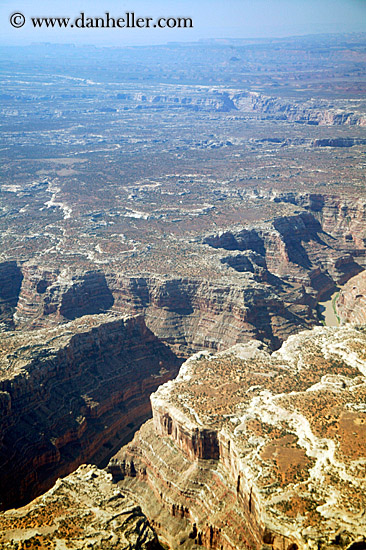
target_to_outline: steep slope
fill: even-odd
[[[151,271],[135,274],[132,261],[130,273],[119,269],[118,262],[112,266],[86,270],[74,265],[48,266],[30,260],[17,268],[21,275],[13,305],[8,307],[8,320],[18,331],[58,325],[87,314],[98,314],[111,310],[126,314],[143,314],[148,327],[163,341],[169,344],[178,353],[186,357],[202,348],[219,350],[254,338],[261,339],[275,349],[291,334],[317,324],[316,304],[322,295],[360,272],[365,261],[365,243],[363,237],[365,222],[365,207],[361,200],[355,205],[341,203],[338,199],[319,196],[285,194],[273,195],[267,193],[266,200],[296,204],[301,210],[289,206],[290,214],[264,222],[234,226],[214,233],[208,232],[181,242],[187,261],[186,274],[174,274],[166,267],[158,273]],[[168,260],[170,252],[162,249],[161,253]]]
[[[48,489],[59,476],[67,474],[87,460],[99,464],[109,456],[114,448],[121,445],[151,413],[149,396],[160,384],[175,376],[180,363],[171,351],[152,334],[141,317],[123,318],[111,315],[83,317],[59,328],[28,332],[3,334],[1,341],[0,374],[0,500],[2,509],[26,502]]]
[[[184,363],[177,379],[161,386],[152,398],[154,420],[145,424],[132,441],[111,460],[109,470],[121,487],[133,493],[162,536],[174,547],[190,548],[195,544],[218,549],[272,548],[285,550],[327,548],[364,548],[366,527],[363,511],[365,507],[366,400],[366,331],[352,328],[316,328],[289,338],[280,350],[270,355],[262,343],[254,341],[215,355],[199,354]]]
[[[336,301],[336,309],[342,323],[347,323],[347,322],[359,324],[366,324],[366,271],[363,272],[349,280],[346,285],[342,288]]]
[[[248,271],[241,273],[226,266],[226,258],[210,257],[210,251],[204,250],[210,260],[215,263],[215,269],[222,270],[221,280],[209,281],[198,277],[140,276],[131,276],[109,272],[105,274],[97,271],[85,274],[80,270],[67,269],[45,273],[42,266],[23,266],[24,278],[14,319],[18,330],[51,326],[66,322],[70,318],[77,318],[87,309],[96,313],[107,306],[107,296],[110,296],[110,309],[127,314],[142,314],[148,326],[158,338],[171,346],[176,353],[186,356],[195,351],[205,348],[220,349],[251,338],[262,338],[274,348],[297,327],[307,328],[316,322],[314,298],[298,284],[286,293],[287,303],[286,308],[280,280],[272,279],[268,271],[257,265],[260,259],[253,260],[252,272]],[[253,316],[254,305],[257,309]]]
[[[3,330],[8,330],[14,328],[13,316],[18,300],[23,276],[21,270],[15,261],[9,261],[0,263],[0,328]]]
[[[111,476],[93,466],[84,465],[63,480],[58,480],[55,486],[44,495],[23,508],[16,510],[11,510],[0,516],[0,547],[4,550],[14,550],[14,548],[59,548],[74,550],[92,547],[96,550],[110,549],[119,550],[160,550],[160,546],[155,533],[142,513],[140,508],[116,487],[112,482]]]
[[[267,96],[258,92],[247,92],[237,93],[233,92],[229,96],[233,104],[233,107],[241,111],[248,112],[255,112],[270,118],[303,124],[315,125],[340,126],[338,125],[362,126],[366,126],[366,118],[364,114],[362,102],[355,101],[352,106],[346,101],[330,102],[322,100],[311,99],[307,101],[303,101]]]

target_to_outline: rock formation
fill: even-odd
[[[352,328],[316,328],[289,338],[282,347],[271,355],[262,343],[254,341],[214,355],[205,352],[190,359],[183,365],[177,378],[163,385],[152,395],[153,419],[143,426],[132,441],[111,460],[108,468],[120,486],[133,493],[159,534],[173,547],[190,548],[193,543],[209,548],[237,550],[248,548],[285,549],[364,548],[366,527],[364,514],[366,489],[365,477],[366,429],[365,399],[366,395],[365,330]]]
[[[266,116],[267,119],[273,119],[312,125],[343,126],[366,126],[366,118],[360,101],[355,101],[350,105],[341,100],[331,102],[323,100],[313,100],[301,101],[290,98],[273,97],[257,92],[244,92],[237,90],[213,87],[197,92],[193,89],[183,89],[180,94],[175,90],[173,94],[168,95],[165,89],[163,93],[121,93],[116,96],[121,105],[127,105],[142,108],[152,106],[156,108],[185,109],[197,111],[218,112],[228,112],[233,111],[258,113]],[[329,146],[340,146],[336,143]],[[323,146],[320,142],[319,146]]]
[[[333,239],[335,247],[339,250],[343,250],[344,253],[349,252],[361,262],[365,265],[366,247],[366,235],[365,231],[366,213],[366,200],[357,193],[355,197],[346,197],[334,195],[327,195],[312,193],[271,193],[263,193],[277,202],[288,202],[310,211],[313,215],[321,224],[323,232],[329,234]]]
[[[111,273],[89,272],[86,276],[79,270],[49,271],[45,273],[42,266],[23,266],[24,279],[14,317],[15,325],[18,331],[58,325],[72,318],[78,318],[86,312],[97,313],[104,308],[127,314],[142,314],[148,326],[158,338],[171,346],[177,354],[186,356],[202,348],[216,349],[254,338],[262,338],[274,348],[295,330],[309,327],[316,322],[314,296],[307,293],[301,285],[297,284],[286,292],[280,280],[272,275],[264,266],[265,259],[258,255],[245,253],[240,257],[223,253],[218,260],[218,254],[214,254],[215,269],[223,271],[221,280],[209,281],[198,277],[130,276]],[[211,253],[206,246],[204,252],[209,258]],[[257,308],[255,316],[252,311],[254,304]],[[289,306],[284,306],[285,299]],[[249,261],[251,268],[247,269]],[[251,255],[251,262],[247,259]]]
[[[70,266],[61,268],[46,266],[31,261],[15,267],[20,273],[12,302],[6,301],[7,328],[13,324],[18,331],[58,325],[87,314],[98,314],[107,310],[131,314],[143,314],[148,327],[162,340],[174,348],[175,352],[186,357],[202,348],[219,349],[254,338],[263,340],[275,349],[291,334],[317,324],[316,303],[323,294],[360,272],[365,261],[366,244],[363,235],[365,223],[365,204],[360,200],[356,204],[335,198],[318,195],[275,194],[267,193],[267,200],[294,204],[302,210],[267,222],[235,226],[215,233],[209,232],[192,240],[186,245],[191,258],[199,256],[210,272],[205,278],[197,266],[190,265],[186,276],[151,273],[119,273],[118,267],[88,270]]]
[[[9,261],[0,263],[0,326],[4,329],[9,329],[14,328],[13,316],[18,300],[23,276],[19,267],[15,261]]]
[[[60,548],[72,550],[90,548],[101,550],[109,549],[120,550],[159,550],[160,548],[156,535],[138,506],[112,482],[112,477],[102,470],[90,465],[84,465],[66,478],[57,481],[55,486],[45,494],[23,508],[8,511],[0,516],[0,546],[2,550],[11,550],[27,548]]]
[[[348,281],[341,290],[336,301],[336,309],[342,323],[366,324],[366,271],[364,271]]]
[[[180,363],[171,351],[152,334],[141,317],[126,318],[110,315],[84,316],[59,328],[7,333],[2,335],[0,363],[0,412],[1,416],[0,445],[0,500],[2,509],[26,502],[48,489],[59,476],[68,474],[85,461],[99,464],[109,456],[116,447],[121,445],[151,413],[149,396],[161,383],[176,375]]]
[[[264,115],[268,118],[272,117],[278,120],[313,125],[324,125],[331,126],[348,125],[352,126],[357,125],[362,126],[366,126],[366,118],[363,112],[361,102],[354,102],[355,111],[346,102],[342,101],[335,105],[325,101],[312,99],[307,101],[294,100],[267,96],[257,92],[232,93],[229,96],[235,108],[241,111],[253,111]]]
[[[277,218],[270,222],[257,226],[230,231],[221,232],[215,235],[208,235],[203,242],[215,248],[219,249],[256,252],[257,257],[262,257],[262,267],[268,269],[267,280],[275,284],[273,276],[277,277],[277,282],[297,282],[313,289],[313,293],[317,298],[336,284],[340,284],[359,272],[363,269],[354,259],[348,247],[334,246],[334,238],[332,234],[324,230],[320,222],[313,213],[302,212],[292,216]],[[365,256],[365,245],[360,243],[360,249],[353,251],[355,255]],[[228,258],[227,263],[236,269],[234,261]],[[287,200],[282,197],[274,197],[278,200]],[[253,268],[246,267],[246,271],[253,271]],[[238,271],[245,270],[239,267]]]
[[[86,461],[103,468],[121,445],[127,442],[151,413],[149,394],[176,375],[181,362],[197,351],[207,352],[187,362],[179,378],[153,396],[154,416],[109,466],[115,481],[134,493],[169,547],[268,550],[365,550],[364,331],[353,326],[293,335],[320,324],[316,306],[344,284],[337,304],[344,324],[364,322],[364,270],[366,266],[366,211],[364,169],[366,113],[364,67],[365,35],[355,34],[262,40],[218,40],[140,48],[77,48],[50,44],[22,49],[5,47],[2,99],[3,131],[0,208],[0,499],[3,509],[24,504]],[[6,528],[6,544],[13,548],[82,546],[123,547],[144,546],[143,537],[134,541],[102,534],[119,527],[122,516],[133,530],[147,526],[140,512],[125,512],[115,488],[102,472],[87,468],[55,487],[59,504],[49,496],[24,510],[0,516],[0,532]],[[52,515],[63,501],[81,506],[83,515],[69,517]],[[82,498],[91,490],[88,510],[76,495],[79,484]],[[51,510],[49,521],[40,510],[43,504]],[[116,499],[105,498],[100,482]]]
[[[104,273],[99,271],[84,272],[73,276],[68,269],[53,271],[42,269],[32,263],[22,267],[23,281],[14,318],[15,323],[18,328],[29,328],[30,322],[36,328],[38,323],[42,324],[42,317],[53,315],[56,323],[63,319],[70,320],[90,314],[97,314],[106,311],[112,307],[114,300],[111,292],[107,285]]]

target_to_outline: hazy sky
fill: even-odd
[[[160,44],[170,41],[189,41],[204,38],[235,38],[276,37],[316,33],[349,32],[366,32],[366,0],[159,0],[155,1],[147,0],[0,0],[0,11],[1,25],[0,42],[11,44],[27,44],[40,41],[116,45]],[[153,17],[185,16],[194,19],[194,29],[167,30],[157,29],[77,29],[47,30],[32,28],[29,18],[48,16],[77,17],[83,10],[87,17],[103,16],[107,10],[113,18],[123,17],[126,12],[135,12],[136,16]],[[16,12],[22,13],[26,19],[24,27],[17,29],[12,28],[9,22],[10,15]]]

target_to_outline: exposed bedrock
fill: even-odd
[[[90,314],[96,314],[107,311],[113,306],[114,298],[107,284],[104,273],[100,271],[73,273],[66,269],[54,271],[32,264],[22,266],[23,281],[14,318],[17,327],[27,327],[30,320],[33,327],[42,326],[42,319],[46,316],[54,315],[55,321],[70,320]]]
[[[152,106],[158,109],[169,108],[181,108],[198,111],[224,112],[235,111],[264,115],[269,118],[302,124],[336,126],[342,125],[353,126],[366,126],[366,120],[362,107],[362,102],[355,100],[351,102],[343,101],[328,101],[320,99],[310,99],[306,101],[288,98],[275,97],[267,96],[258,92],[248,92],[229,89],[211,88],[194,95],[187,94],[187,89],[180,94],[132,93],[127,92],[117,94],[117,99],[124,103],[129,103],[140,108]]]
[[[364,271],[348,281],[341,290],[336,301],[336,305],[337,313],[340,318],[342,324],[345,323],[366,324],[366,271]]]
[[[108,470],[121,488],[133,494],[160,536],[173,548],[189,549],[198,545],[208,548],[231,550],[252,549],[297,550],[364,548],[366,527],[364,513],[366,494],[365,478],[366,422],[364,403],[366,395],[365,330],[348,327],[336,329],[318,327],[291,337],[272,355],[261,342],[253,341],[214,355],[204,352],[191,358],[183,364],[177,378],[163,385],[152,396],[153,419],[144,424],[136,434],[133,441],[119,451],[110,461]]]
[[[339,199],[314,195],[278,194],[266,198],[298,204],[303,211],[266,222],[233,228],[197,237],[189,243],[192,253],[201,257],[213,275],[208,281],[192,272],[183,277],[164,275],[123,273],[113,269],[83,271],[76,268],[51,269],[33,262],[24,263],[21,267],[22,281],[15,304],[14,323],[17,330],[55,326],[86,314],[97,314],[110,310],[130,314],[143,314],[148,327],[163,341],[174,347],[175,352],[186,356],[201,349],[223,349],[237,343],[258,337],[276,349],[289,335],[317,324],[315,305],[321,296],[360,272],[366,262],[366,241],[363,237],[366,221],[366,207],[364,202],[342,204]]]
[[[333,235],[324,231],[320,220],[316,218],[314,212],[308,212],[304,211],[296,215],[277,218],[270,222],[252,227],[225,231],[215,234],[207,235],[202,242],[216,249],[232,251],[253,251],[258,257],[262,256],[262,263],[256,261],[257,265],[264,268],[268,271],[267,281],[274,282],[273,277],[276,276],[278,281],[301,283],[311,287],[314,279],[321,272],[325,286],[320,289],[319,278],[314,289],[317,298],[319,292],[326,292],[337,283],[341,284],[361,271],[362,267],[355,261],[353,256],[365,256],[366,250],[366,243],[347,242],[344,247],[344,238],[339,244]],[[285,200],[292,202],[300,199],[296,196],[275,197],[275,200]],[[238,270],[233,259],[229,257],[226,262],[234,268]],[[360,224],[364,230],[366,219],[362,217]],[[321,201],[316,207],[316,212],[323,208]],[[361,214],[357,210],[357,218]],[[253,268],[247,269],[253,272]],[[337,233],[341,230],[336,228]]]
[[[329,126],[349,125],[366,126],[366,118],[362,111],[362,107],[360,103],[356,101],[352,106],[344,102],[331,106],[326,101],[310,99],[307,102],[295,100],[287,100],[282,98],[266,96],[257,92],[241,92],[237,93],[233,92],[229,96],[233,103],[236,109],[246,112],[255,112],[275,119],[304,124],[314,125]]]
[[[6,262],[0,263],[0,324],[5,328],[13,328],[13,314],[18,301],[23,276],[21,270],[15,261]]]
[[[366,140],[353,138],[335,137],[337,138],[330,138],[316,139],[312,142],[314,147],[352,147],[355,145],[362,145],[366,144]]]
[[[51,326],[68,319],[64,315],[78,317],[78,306],[90,295],[89,309],[99,310],[102,304],[107,305],[106,297],[112,297],[112,310],[130,314],[143,313],[147,325],[159,339],[174,347],[175,352],[186,356],[202,348],[221,349],[252,338],[262,338],[274,348],[290,334],[301,327],[306,328],[317,322],[314,312],[315,299],[299,284],[284,291],[281,280],[273,276],[263,266],[263,259],[252,254],[248,261],[253,268],[238,276],[240,269],[234,269],[221,280],[208,281],[194,278],[172,278],[155,276],[137,277],[123,275],[90,273],[87,280],[83,274],[75,271],[72,276],[67,269],[60,273],[48,273],[46,277],[42,268],[33,265],[24,269],[24,279],[18,306],[15,315],[17,329]],[[41,294],[38,289],[39,281],[53,280]],[[86,289],[88,280],[104,283],[99,285],[93,284],[87,294]],[[70,295],[76,307],[73,311],[70,304]],[[225,257],[220,262],[225,263]]]
[[[83,462],[102,463],[151,413],[149,395],[162,383],[176,375],[180,363],[170,349],[158,340],[146,326],[142,317],[124,318],[108,315],[82,317],[59,328],[2,334],[0,369],[0,467],[1,507],[6,508],[26,502],[48,489],[57,478],[74,470]]]
[[[336,249],[351,253],[355,257],[357,257],[359,262],[366,266],[366,200],[357,196],[353,198],[333,195],[327,195],[311,193],[268,193],[264,192],[263,195],[272,196],[273,200],[277,202],[289,202],[307,210],[313,214],[321,224],[323,231],[333,237],[333,245]]]
[[[235,343],[249,340],[254,337],[262,338],[272,346],[277,347],[280,341],[292,332],[294,326],[298,324],[303,326],[314,321],[311,316],[311,297],[300,288],[294,289],[287,308],[278,292],[269,285],[265,285],[252,278],[238,280],[227,280],[221,283],[190,279],[160,280],[148,280],[149,300],[144,309],[147,324],[156,335],[183,354],[202,349],[224,349]],[[123,282],[119,280],[118,288],[123,288]],[[116,304],[120,300],[116,296]],[[130,285],[131,281],[125,281]]]
[[[12,510],[0,515],[0,546],[2,550],[11,550],[25,548],[58,548],[80,550],[91,548],[98,550],[110,549],[117,550],[162,550],[156,535],[138,506],[112,482],[112,477],[105,472],[91,465],[82,465],[77,471],[63,479],[56,482],[55,486],[44,495],[19,510]]]
[[[202,91],[196,95],[187,95],[187,93],[179,95],[175,95],[140,93],[121,93],[117,94],[117,99],[127,102],[137,103],[140,108],[144,106],[152,105],[156,108],[162,108],[167,106],[170,108],[183,108],[196,111],[211,111],[226,112],[237,109],[228,92],[224,91],[220,92],[216,90],[208,90],[205,95]]]

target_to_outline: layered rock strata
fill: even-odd
[[[89,461],[99,464],[109,456],[115,447],[121,445],[151,413],[149,396],[160,384],[176,375],[180,363],[171,351],[152,334],[141,317],[123,318],[111,315],[84,316],[59,328],[28,332],[3,334],[1,340],[0,373],[0,499],[2,509],[26,502],[48,489],[57,478],[74,470],[83,462]]]
[[[349,280],[346,285],[342,288],[336,301],[336,305],[337,313],[342,323],[366,324],[366,271],[363,272]]]
[[[29,328],[30,324],[35,328],[42,327],[44,318],[52,318],[55,324],[81,317],[84,315],[97,314],[107,311],[113,306],[114,298],[107,284],[104,273],[98,270],[77,273],[73,273],[69,270],[49,270],[31,263],[22,267],[23,282],[19,294],[19,298],[14,316],[15,325],[20,328]]]
[[[320,222],[323,232],[327,234],[332,238],[334,248],[340,252],[352,254],[358,261],[364,265],[366,264],[366,200],[357,193],[355,197],[347,197],[339,195],[328,195],[313,193],[292,193],[294,192],[283,193],[275,191],[261,191],[260,196],[269,198],[276,202],[287,202],[297,206],[308,211]]]
[[[90,548],[97,550],[111,549],[118,550],[159,550],[160,548],[156,535],[138,506],[112,483],[112,477],[104,471],[92,466],[82,465],[77,471],[63,479],[57,481],[55,486],[45,494],[23,508],[12,510],[0,515],[0,546],[2,550],[10,550],[26,548],[59,548],[72,550]]]
[[[366,251],[364,243],[360,243],[360,249],[353,250],[349,247],[336,246],[333,235],[324,230],[320,222],[313,213],[304,211],[296,215],[286,217],[276,218],[272,221],[264,224],[230,230],[208,235],[203,239],[203,243],[217,249],[245,252],[249,251],[254,252],[261,262],[256,258],[257,268],[262,267],[262,278],[274,286],[279,284],[294,283],[303,284],[316,299],[336,285],[341,284],[361,271],[362,267],[355,260],[353,256],[364,256]],[[233,269],[253,271],[253,267],[248,266],[248,261],[241,266],[236,259],[230,257],[225,260]],[[363,228],[365,221],[362,215],[361,223]],[[278,197],[277,200],[286,200]]]
[[[160,109],[164,107],[177,109],[181,108],[198,111],[219,112],[239,111],[245,113],[253,113],[262,115],[269,119],[273,119],[304,124],[325,126],[366,126],[366,119],[362,102],[355,100],[351,102],[340,100],[331,102],[313,99],[305,101],[270,96],[257,92],[246,92],[220,87],[210,89],[200,90],[200,94],[195,94],[193,89],[185,88],[182,94],[167,95],[165,90],[161,93],[134,93],[128,92],[118,94],[117,98],[124,104],[136,105],[140,108],[150,106]]]
[[[348,103],[344,101],[338,102],[338,105],[331,105],[325,101],[312,99],[307,101],[291,100],[287,100],[282,98],[267,96],[257,92],[249,92],[235,93],[228,94],[234,107],[241,111],[250,111],[262,114],[269,118],[304,124],[325,126],[337,126],[341,125],[358,126],[366,126],[366,119],[361,102],[355,101],[352,106]]]
[[[20,268],[15,261],[9,261],[0,263],[0,328],[5,329],[5,330],[14,328],[13,316],[18,300],[23,276]]]
[[[143,426],[132,441],[111,460],[109,468],[119,486],[133,493],[158,531],[172,547],[191,548],[195,545],[226,550],[253,548],[275,550],[365,548],[365,518],[366,390],[365,329],[345,328],[318,328],[290,337],[282,347],[271,355],[262,343],[255,341],[212,356],[206,352],[196,355],[184,364],[177,379],[163,385],[152,395],[153,419]]]
[[[111,310],[130,314],[143,314],[147,325],[157,337],[171,346],[177,354],[188,356],[192,352],[203,348],[220,349],[253,338],[263,339],[275,348],[290,334],[299,327],[306,328],[316,323],[315,300],[298,282],[290,288],[283,289],[281,281],[272,275],[264,266],[264,259],[260,256],[252,258],[250,253],[229,256],[225,253],[214,259],[218,270],[222,269],[222,279],[211,281],[195,278],[177,278],[158,276],[132,276],[110,273],[90,272],[87,277],[81,272],[68,269],[45,273],[41,266],[25,266],[23,283],[14,319],[18,330],[51,326],[66,322],[69,317],[77,317],[87,309],[97,311],[110,295]],[[93,283],[103,280],[103,285],[98,286]],[[42,282],[42,293],[38,290]],[[255,316],[252,307],[256,307]]]
[[[70,266],[52,269],[30,262],[21,265],[22,282],[17,296],[13,320],[17,330],[53,326],[87,314],[97,314],[109,310],[130,314],[143,314],[150,329],[178,353],[186,356],[201,349],[221,349],[253,338],[262,339],[275,350],[290,334],[317,324],[316,303],[322,295],[361,271],[366,249],[362,234],[365,223],[365,208],[361,201],[354,207],[347,203],[347,208],[334,200],[326,206],[324,197],[308,196],[276,195],[271,200],[298,203],[303,210],[292,215],[279,217],[267,222],[236,227],[194,238],[187,246],[191,257],[200,256],[209,269],[210,277],[205,278],[192,267],[186,277],[147,273],[121,273],[112,269],[84,271]],[[343,239],[339,235],[345,233],[345,223],[351,237]],[[330,230],[335,232],[338,242],[334,237]]]

